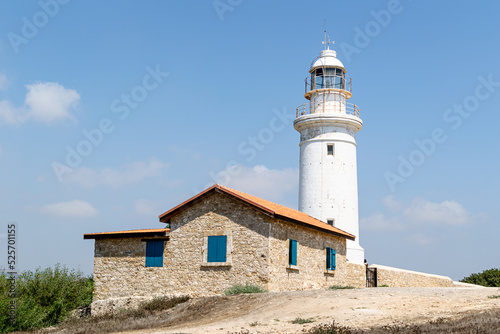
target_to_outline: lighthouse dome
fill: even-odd
[[[311,72],[315,69],[321,67],[333,67],[342,68],[345,72],[345,68],[341,61],[337,58],[336,57],[336,51],[327,49],[328,50],[323,50],[320,52],[320,56],[314,60],[311,66],[310,71]]]

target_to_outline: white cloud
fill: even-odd
[[[391,212],[397,212],[401,210],[404,206],[404,203],[396,201],[393,195],[390,195],[383,198],[382,197],[382,202],[387,209]]]
[[[422,246],[426,245],[434,241],[435,240],[421,233],[416,233],[418,234],[414,234],[404,239],[408,242],[408,243],[417,245]]]
[[[13,124],[20,123],[26,119],[26,116],[21,114],[16,108],[12,106],[10,102],[6,100],[2,100],[1,102],[0,100],[0,122],[7,124]]]
[[[56,203],[47,205],[40,210],[44,213],[55,216],[73,218],[88,218],[96,216],[98,212],[92,205],[87,202],[79,200],[72,200],[74,201]]]
[[[0,90],[4,90],[7,86],[9,83],[9,82],[5,74],[0,73]]]
[[[366,218],[360,218],[360,228],[368,230],[401,230],[405,227],[401,223],[399,217],[393,217],[389,218],[379,212],[377,212]]]
[[[250,167],[239,165],[232,167],[228,170],[229,180],[223,185],[272,201],[281,202],[289,195],[296,196],[296,192],[298,185],[298,169],[287,168],[282,170],[269,169],[262,165]]]
[[[147,162],[135,162],[118,169],[104,168],[97,170],[85,167],[76,168],[72,172],[68,174],[64,180],[65,183],[71,183],[88,188],[103,185],[113,186],[117,187],[140,182],[146,178],[162,176],[162,170],[168,167],[170,164],[161,162],[155,159],[152,159]]]
[[[26,85],[28,91],[26,95],[24,105],[19,108],[14,107],[9,100],[4,100],[0,101],[0,121],[7,124],[19,124],[29,120],[33,120],[39,122],[43,122],[47,124],[53,123],[54,121],[72,118],[71,111],[77,106],[81,96],[74,90],[65,88],[60,84],[52,82],[45,82]]]
[[[156,201],[144,199],[139,199],[135,201],[134,206],[136,213],[141,214],[139,215],[153,216],[157,216],[162,213],[165,205],[164,201]]]
[[[451,225],[463,225],[472,221],[470,213],[460,204],[458,202],[447,200],[440,203],[433,203],[421,198],[417,198],[404,210],[403,215],[406,219],[410,219],[417,222],[432,223]]]
[[[398,230],[405,229],[423,224],[431,224],[457,226],[468,224],[481,219],[482,214],[474,215],[470,214],[460,203],[452,200],[447,200],[436,203],[420,198],[416,198],[409,204],[395,201],[393,197],[389,196],[382,199],[383,204],[392,214],[390,218],[379,211],[366,218],[360,219],[360,226],[365,229],[382,230]]]

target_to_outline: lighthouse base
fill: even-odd
[[[364,253],[364,249],[355,241],[347,240],[346,260],[350,263],[360,264],[364,264],[364,260],[365,258]]]

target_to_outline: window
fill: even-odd
[[[331,247],[326,247],[326,269],[329,270],[335,270],[336,266],[336,254],[335,249],[329,248]]]
[[[327,144],[327,155],[332,155],[333,157],[334,153],[334,145],[332,144]]]
[[[330,226],[334,226],[335,220],[333,219],[327,219],[327,224],[332,225]]]
[[[297,241],[292,239],[289,239],[289,265],[293,265],[296,266],[297,264]]]
[[[145,266],[148,267],[162,267],[163,265],[164,242],[165,241],[147,241],[146,244],[146,257]]]
[[[208,236],[208,247],[207,262],[226,262],[227,237],[228,236],[222,235],[224,236]]]

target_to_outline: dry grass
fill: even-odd
[[[36,333],[57,333],[62,332],[69,334],[82,334],[107,333],[128,330],[149,328],[159,326],[164,324],[164,316],[165,312],[179,304],[184,303],[190,299],[188,296],[170,298],[164,297],[155,298],[150,301],[142,303],[137,309],[124,310],[114,313],[110,313],[94,317],[72,318],[63,323],[55,328],[52,328],[36,331]]]
[[[404,334],[466,334],[489,333],[500,333],[500,310],[492,310],[492,311],[473,313],[461,318],[450,320],[441,318],[435,321],[423,324],[416,325],[412,324],[376,327],[365,330],[359,329],[351,329],[347,327],[335,325],[336,323],[319,325],[309,330],[307,334],[369,334],[391,333]]]

